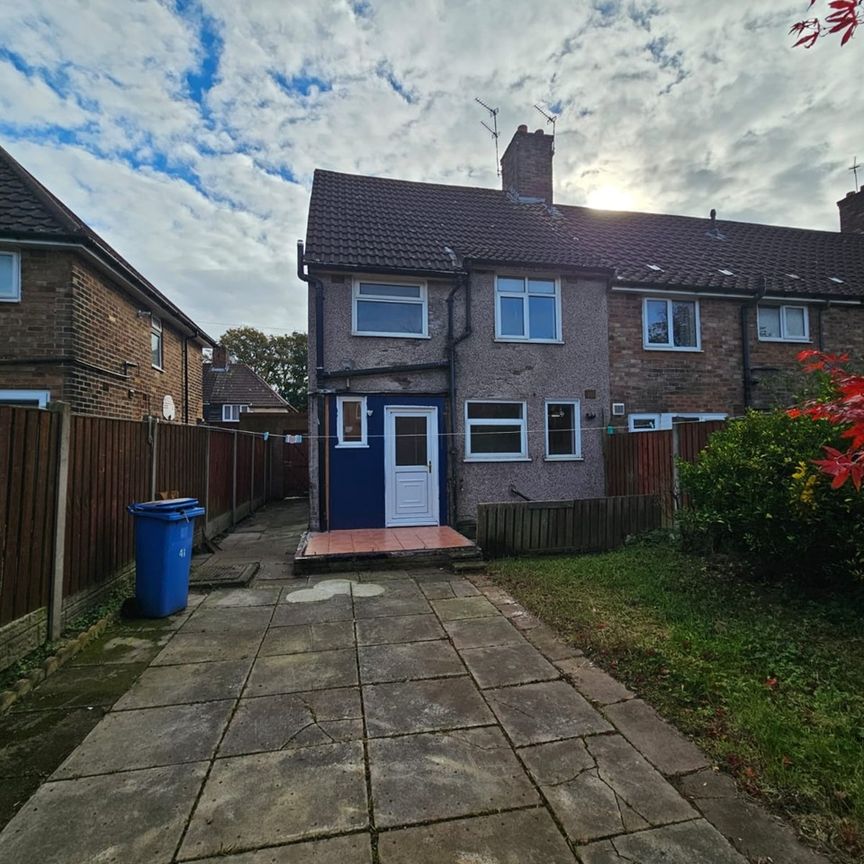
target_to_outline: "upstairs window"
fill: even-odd
[[[222,407],[222,422],[239,422],[241,413],[246,413],[250,410],[248,405],[232,404],[224,404]]]
[[[422,338],[428,335],[427,291],[425,284],[363,281],[357,280],[353,289],[352,329],[353,335],[381,336],[397,336],[413,338]]]
[[[337,447],[367,447],[367,414],[365,397],[341,396],[337,398]]]
[[[20,258],[19,253],[0,251],[0,302],[18,302],[21,298],[20,273]]]
[[[551,460],[581,459],[581,451],[580,404],[578,400],[568,401],[546,402],[546,459]]]
[[[163,367],[163,329],[161,320],[155,315],[151,315],[151,363],[153,367],[161,370]]]
[[[560,293],[557,280],[549,279],[498,276],[496,280],[496,338],[505,341],[561,342],[560,311]]]
[[[778,341],[805,342],[809,341],[809,330],[808,311],[806,307],[789,305],[779,306],[761,306],[757,308],[758,318],[758,338],[762,341]]]
[[[668,299],[645,298],[643,309],[643,347],[648,350],[670,350],[693,351],[700,350],[700,334],[699,305],[697,301],[684,301]]]
[[[465,458],[474,461],[510,461],[527,459],[527,427],[525,402],[516,402],[466,401],[465,406]]]

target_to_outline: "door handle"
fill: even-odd
[[[427,464],[428,469],[428,473],[432,474],[432,467],[431,462],[430,460]]]

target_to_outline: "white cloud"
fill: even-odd
[[[862,137],[859,88],[860,36],[843,49],[828,42],[809,52],[792,48],[786,32],[806,4],[792,0],[757,12],[748,0],[698,4],[681,0],[640,0],[546,4],[468,0],[373,0],[366,15],[356,15],[350,3],[207,0],[184,18],[169,3],[98,0],[59,4],[33,0],[25,11],[8,4],[0,11],[2,46],[30,71],[25,75],[0,53],[0,137],[16,156],[188,312],[214,334],[241,321],[285,329],[305,327],[305,290],[295,275],[294,242],[304,235],[309,184],[315,167],[443,182],[496,186],[492,142],[478,123],[484,116],[475,95],[498,107],[503,149],[517,124],[544,125],[533,104],[561,105],[555,167],[558,200],[582,204],[600,189],[625,189],[637,208],[704,215],[713,207],[724,216],[835,229],[837,201],[851,185],[846,167]],[[186,78],[206,60],[205,24],[223,41],[219,64],[202,106],[194,102]],[[59,138],[49,127],[64,127],[75,135]]]

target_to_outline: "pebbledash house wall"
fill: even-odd
[[[164,395],[170,395],[175,405],[177,422],[184,420],[184,337],[163,317],[163,370],[152,368],[150,344],[151,318],[137,313],[145,307],[72,252],[22,249],[21,254],[21,302],[0,305],[0,389],[50,390],[51,399],[69,402],[74,413],[93,414],[136,420],[149,415],[161,416]],[[203,416],[201,347],[190,339],[185,347],[188,362],[189,422],[194,423]],[[15,360],[4,364],[1,359]]]
[[[500,273],[561,278],[562,344],[495,341],[495,271],[471,272],[472,335],[457,346],[456,434],[450,458],[456,459],[457,492],[455,506],[456,521],[475,520],[477,503],[516,500],[511,485],[533,499],[561,499],[604,495],[602,431],[608,421],[609,376],[606,346],[606,283],[600,280],[576,278],[541,269],[508,268]],[[353,275],[314,271],[324,285],[324,369],[330,372],[350,365],[356,368],[442,362],[447,360],[447,296],[453,286],[453,280],[427,280],[429,339],[351,336]],[[528,461],[465,462],[464,403],[472,398],[527,402]],[[321,382],[321,388],[338,393],[384,393],[446,396],[448,384],[446,369],[366,377],[340,376]],[[545,461],[545,400],[580,400],[582,423],[582,460],[569,462]],[[310,509],[313,529],[318,527],[318,448],[310,447]],[[310,391],[316,390],[314,288],[309,291],[309,326]],[[461,289],[454,299],[454,329],[457,336],[463,332],[465,295]],[[313,440],[324,428],[318,421],[316,400],[310,400],[309,433]]]
[[[627,425],[627,415],[635,413],[725,413],[738,416],[745,411],[744,380],[740,312],[742,301],[692,296],[699,300],[701,343],[700,351],[646,350],[643,346],[643,301],[645,297],[668,297],[662,293],[626,293],[613,290],[609,296],[609,355],[612,401],[625,403],[626,416],[611,418],[614,425]],[[771,342],[758,340],[755,308],[750,302],[747,311],[752,388],[751,406],[762,409],[790,403],[802,379],[796,356],[802,349],[815,348],[831,352],[848,352],[859,365],[864,355],[864,306],[795,301],[791,298],[782,301],[763,301],[765,306],[783,303],[804,305],[809,309],[810,342]]]

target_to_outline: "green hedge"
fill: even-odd
[[[864,493],[857,493],[850,483],[839,490],[830,489],[830,480],[812,465],[812,460],[822,457],[822,445],[842,446],[836,426],[804,417],[793,419],[781,411],[763,413],[752,411],[714,434],[695,464],[679,464],[682,488],[691,496],[692,506],[682,511],[680,525],[684,542],[703,551],[732,553],[758,573],[810,578],[864,574]]]

